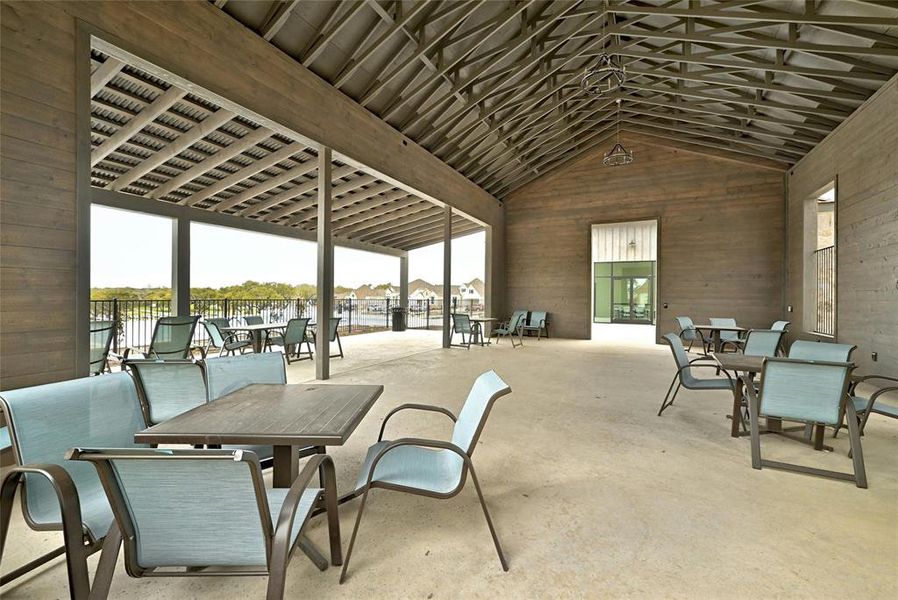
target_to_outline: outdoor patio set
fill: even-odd
[[[92,321],[90,325],[90,363],[91,373],[98,374],[108,370],[110,357],[123,362],[133,356],[185,359],[197,354],[204,358],[215,352],[218,356],[242,354],[251,349],[256,353],[273,350],[274,346],[282,347],[288,363],[298,360],[313,360],[317,328],[309,318],[293,318],[285,323],[266,323],[261,316],[247,316],[240,319],[217,318],[213,317],[203,318],[199,315],[160,317],[155,323],[151,340],[146,352],[128,347],[120,357],[110,350],[117,325],[115,321]],[[337,344],[338,352],[330,357],[335,358],[344,356],[339,333],[340,316],[329,319],[329,340]],[[209,336],[206,345],[194,346],[194,335],[200,322]]]
[[[464,313],[452,313],[452,335],[461,334],[461,344],[452,344],[470,349],[471,344],[484,345],[491,344],[484,337],[484,327],[489,324],[496,323],[489,335],[490,340],[495,335],[497,345],[502,337],[507,337],[511,342],[513,347],[523,345],[524,334],[536,334],[538,341],[544,334],[548,339],[548,313],[544,311],[515,310],[509,318],[504,320],[488,317],[473,317]]]
[[[791,323],[777,320],[769,329],[747,329],[739,327],[732,318],[710,318],[710,325],[695,325],[690,317],[676,317],[679,333],[668,333],[662,337],[670,345],[677,369],[658,412],[658,417],[672,405],[681,387],[690,390],[730,390],[733,396],[731,436],[750,435],[752,464],[755,469],[767,467],[854,481],[858,487],[867,488],[867,480],[861,445],[861,437],[871,413],[898,419],[898,407],[878,400],[885,393],[898,391],[898,378],[884,375],[857,375],[850,357],[856,345],[798,340],[793,342],[786,353],[784,338]],[[833,450],[823,444],[826,426],[832,428],[834,438],[845,424],[848,428],[853,472],[846,473],[763,459],[760,441],[762,434],[801,432],[797,439],[813,445],[815,450]],[[695,377],[694,369],[713,369],[718,377],[710,378]],[[691,359],[688,354],[696,341],[701,344],[700,356]],[[783,428],[783,421],[800,423],[799,427]]]
[[[122,545],[126,572],[133,577],[268,575],[267,598],[283,598],[289,560],[299,549],[321,570],[343,564],[339,582],[344,582],[370,489],[380,488],[437,498],[457,496],[470,474],[503,570],[509,569],[472,463],[472,455],[494,402],[512,390],[493,370],[478,376],[458,416],[439,406],[404,404],[386,414],[377,440],[368,450],[354,488],[341,496],[337,494],[335,461],[327,454],[327,446],[343,446],[384,390],[382,385],[287,385],[284,354],[271,352],[193,359],[163,357],[182,334],[155,338],[147,358],[126,358],[122,371],[5,392],[0,397],[8,423],[15,463],[2,478],[1,561],[16,491],[28,526],[39,531],[62,531],[65,545],[3,575],[3,585],[64,554],[72,599],[106,598]],[[383,438],[389,418],[404,410],[440,412],[454,422],[451,439]],[[341,540],[338,505],[362,497],[344,559]],[[326,516],[330,552],[326,558],[306,536],[309,521],[320,515]],[[86,558],[102,550],[92,583]],[[271,469],[271,487],[263,479],[263,469]],[[301,457],[310,457],[300,471]]]

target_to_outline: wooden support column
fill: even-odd
[[[332,234],[332,184],[331,180],[332,168],[331,160],[332,152],[329,147],[319,146],[318,155],[317,253],[317,295],[316,378],[320,380],[329,379],[330,342],[329,333],[329,320],[333,313],[334,265],[333,259],[334,253]]]
[[[404,308],[408,309],[409,299],[408,301],[409,289],[408,253],[400,257],[400,274],[399,297],[400,306]]]
[[[172,220],[172,267],[171,271],[172,283],[172,289],[171,310],[173,315],[184,316],[190,315],[190,220],[185,217],[179,217]]]
[[[444,229],[443,270],[443,348],[449,348],[451,344],[451,319],[450,315],[451,307],[451,254],[452,232],[452,211],[451,207],[447,205],[444,209],[444,214],[443,225]]]

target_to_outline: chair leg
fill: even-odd
[[[679,374],[677,374],[672,381],[666,394],[663,400],[660,408],[657,414],[659,418],[665,409],[673,404],[674,400],[679,389],[681,385],[681,382],[679,382]],[[676,390],[674,390],[674,383],[677,383]],[[673,396],[671,396],[671,391],[673,390]]]
[[[488,511],[479,483],[474,470],[473,465],[469,464],[469,470],[485,517],[502,567],[504,571],[508,571],[509,567],[505,557],[493,523]]]
[[[750,381],[746,381],[745,384],[748,395],[748,402],[751,439],[751,445],[752,467],[759,470],[762,468],[760,445],[759,415],[759,400],[753,388],[749,391],[747,386],[753,385]]]
[[[362,496],[356,520],[347,550],[346,555],[341,572],[339,583],[341,584],[345,581],[351,556],[362,516],[370,489],[368,486]]]
[[[862,488],[867,488],[867,482],[860,437],[861,429],[853,403],[848,405],[846,412],[848,413],[847,426],[849,430],[850,442],[851,449],[850,453],[853,463],[856,486]]]
[[[114,520],[103,541],[102,550],[99,561],[90,592],[90,600],[104,600],[108,597],[115,568],[120,551],[122,539],[122,534],[117,524]]]

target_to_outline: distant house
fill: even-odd
[[[441,293],[437,293],[437,286],[434,285],[421,279],[417,279],[409,283],[409,300],[421,301],[428,300],[432,301],[441,298]]]
[[[484,282],[478,278],[466,283],[459,285],[459,296],[461,300],[477,302],[482,302],[484,298]]]
[[[343,296],[344,299],[357,300],[371,300],[398,299],[399,295],[398,290],[387,284],[374,287],[368,284],[365,284],[349,292]]]

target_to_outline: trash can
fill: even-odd
[[[396,306],[391,309],[392,325],[392,331],[397,332],[406,331],[406,318],[407,308]]]

